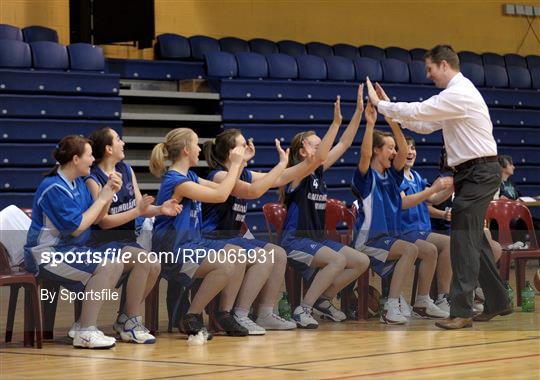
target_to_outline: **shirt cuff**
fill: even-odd
[[[377,106],[378,111],[385,116],[388,111],[388,109],[391,104],[391,102],[383,100],[380,100]]]

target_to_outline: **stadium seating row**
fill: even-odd
[[[53,29],[41,26],[31,26],[23,28],[22,30],[18,27],[7,24],[0,24],[0,40],[4,39],[29,42],[45,41],[58,42],[58,36],[57,32]]]

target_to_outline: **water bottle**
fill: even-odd
[[[509,301],[509,305],[510,309],[514,310],[514,292],[510,285],[509,281],[506,281],[505,283],[505,287],[506,291]]]
[[[278,310],[280,317],[286,320],[290,321],[291,319],[291,307],[288,301],[288,296],[286,292],[284,292],[283,295],[278,304]]]
[[[535,293],[529,281],[526,281],[526,285],[524,289],[521,291],[522,303],[521,308],[523,313],[524,312],[534,312],[535,310]]]

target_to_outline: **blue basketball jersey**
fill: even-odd
[[[85,245],[91,236],[90,228],[75,237],[70,234],[78,229],[82,219],[82,215],[93,203],[92,197],[82,177],[77,178],[74,182],[70,182],[59,169],[56,175],[47,177],[43,180],[36,191],[33,201],[32,212],[32,222],[27,237],[27,242],[25,246],[25,263],[27,270],[33,273],[37,273],[41,258],[41,252],[61,251],[68,250],[73,247],[80,247]]]
[[[122,175],[122,187],[114,196],[108,212],[109,215],[115,215],[136,208],[136,201],[131,168],[127,163],[121,161],[115,165],[115,171]],[[136,241],[136,234],[135,236],[136,224],[134,219],[118,227],[116,227],[108,232],[96,232],[95,236],[98,242],[119,241]],[[108,181],[108,174],[103,171],[97,164],[92,166],[90,175],[85,180],[92,179],[98,184],[103,187]],[[101,231],[100,227],[94,224],[93,229]]]
[[[401,227],[403,232],[418,231],[431,231],[431,226],[428,207],[425,201],[416,206],[401,211]],[[401,185],[401,190],[407,195],[415,194],[425,190],[427,183],[420,175],[417,171],[411,170],[411,174],[412,178],[408,178],[404,175],[404,180]]]
[[[359,201],[359,207],[355,231],[355,247],[358,248],[369,242],[384,236],[395,236],[399,234],[401,221],[401,210],[402,204],[400,192],[400,185],[403,180],[403,171],[397,171],[392,165],[383,175],[370,167],[364,177],[357,168],[354,171],[352,181],[352,188],[353,192]]]
[[[323,166],[321,166],[310,175],[304,178],[297,187],[293,189],[290,184],[286,187],[285,200],[285,204],[287,208],[287,217],[284,226],[282,236],[283,240],[296,237],[304,237],[316,240],[324,240],[325,213],[327,196],[327,191],[325,182],[323,178]]]
[[[202,218],[203,220],[202,229],[203,237],[211,239],[221,239],[239,236],[243,222],[244,222],[247,210],[247,201],[230,195],[224,203],[202,203]],[[243,181],[250,183],[252,182],[252,175],[250,170],[243,169],[239,178]],[[225,168],[220,168],[210,172],[207,179],[212,181],[218,172],[228,170]]]
[[[201,221],[202,219],[200,202],[184,197],[181,202],[183,208],[181,213],[174,217],[160,215],[156,216],[153,228],[153,242],[152,246],[153,250],[169,250],[179,248],[182,244],[199,240],[201,237]],[[175,187],[189,181],[199,182],[198,176],[189,169],[187,175],[182,174],[174,170],[169,170],[164,175],[156,199],[156,204],[160,205],[173,197]]]

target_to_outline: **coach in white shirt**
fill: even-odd
[[[474,317],[474,321],[487,321],[498,315],[505,315],[511,312],[503,283],[498,274],[489,244],[484,235],[483,228],[486,210],[501,182],[500,171],[497,161],[497,146],[492,134],[492,125],[487,106],[481,95],[472,82],[461,74],[458,55],[448,45],[438,45],[425,54],[426,75],[443,91],[423,102],[406,103],[402,102],[391,103],[379,84],[375,90],[368,78],[368,92],[370,100],[378,109],[380,113],[401,123],[402,127],[425,135],[442,128],[449,166],[455,169],[454,179],[455,195],[452,211],[451,238],[451,255],[453,275],[450,296],[450,318],[436,323],[439,328],[454,329],[472,326],[473,314],[472,308],[473,292],[479,281],[485,295],[484,313]]]

